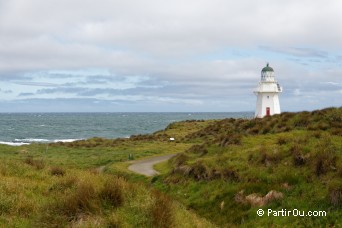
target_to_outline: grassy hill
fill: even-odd
[[[190,146],[186,143],[177,143],[171,147],[164,135],[158,134],[157,136],[141,135],[133,136],[129,139],[109,139],[95,138],[70,143],[42,144],[34,144],[17,147],[0,145],[0,227],[214,227],[214,225],[187,209],[181,204],[159,191],[146,185],[146,178],[131,173],[126,170],[129,154],[134,154],[135,159],[162,154],[173,153],[187,149]]]
[[[130,183],[124,178],[109,174],[102,173],[101,170],[90,170],[74,169],[52,166],[41,160],[35,160],[30,158],[21,162],[10,159],[2,160],[0,170],[0,227],[7,227],[181,227],[214,227],[211,223],[200,218],[194,213],[187,210],[184,206],[162,193],[152,189],[143,184],[135,183]]]
[[[135,135],[128,139],[109,139],[95,138],[68,143],[44,144],[34,144],[18,147],[0,145],[0,226],[33,227],[212,227],[216,225],[222,227],[247,226],[342,226],[342,108],[329,108],[312,112],[286,113],[260,119],[232,119],[201,121],[185,121],[170,124],[166,129],[147,135]],[[172,160],[155,166],[162,174],[151,178],[142,177],[127,170],[131,153],[135,159],[171,153],[179,153]],[[268,209],[275,210],[326,211],[327,216],[267,216]],[[256,213],[261,207],[267,215],[259,217]],[[176,138],[174,142],[169,141],[170,137]]]
[[[228,119],[217,121],[198,131],[189,134],[182,138],[183,142],[192,142],[194,145],[165,164],[158,166],[165,174],[152,180],[154,186],[172,196],[191,209],[220,226],[329,226],[342,226],[342,108],[330,108],[323,110],[311,112],[291,113],[285,113],[261,119],[246,120],[242,119]],[[313,211],[325,211],[328,215],[316,217],[288,216],[284,217],[264,216],[259,217],[256,213],[261,207],[265,212],[269,209],[276,211],[283,209],[289,211],[295,209],[306,212]],[[168,128],[176,129],[182,124],[176,123]]]

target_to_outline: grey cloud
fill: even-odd
[[[342,30],[336,29],[341,26],[342,16],[340,12],[342,2],[337,0],[325,1],[321,0],[313,1],[307,0],[271,1],[267,0],[253,1],[211,0],[167,1],[151,0],[113,1],[105,0],[93,1],[75,0],[71,1],[61,0],[56,5],[52,1],[38,0],[27,1],[13,0],[0,2],[0,44],[0,79],[1,83],[20,82],[9,88],[16,95],[22,97],[47,95],[48,97],[77,96],[85,98],[68,103],[71,108],[79,102],[82,107],[87,107],[85,97],[107,96],[143,96],[152,109],[152,98],[164,99],[165,103],[170,103],[185,99],[203,102],[202,110],[215,107],[212,101],[230,104],[225,106],[228,110],[236,109],[251,110],[254,104],[252,90],[259,80],[260,72],[266,61],[271,61],[279,81],[284,87],[284,93],[290,101],[292,94],[286,92],[299,88],[302,94],[308,93],[312,90],[324,92],[331,87],[319,83],[323,81],[341,82],[341,56],[335,54],[341,52]],[[216,54],[222,50],[233,48],[238,50],[227,55]],[[33,104],[46,104],[47,100],[24,100]],[[287,57],[272,60],[274,53],[279,53]],[[137,105],[136,110],[144,107],[128,100],[123,98],[127,103]],[[107,71],[101,74],[90,70],[94,68]],[[189,107],[199,110],[198,106],[189,103]],[[240,101],[241,105],[233,104],[231,100]],[[298,100],[296,104],[305,104],[305,100]],[[291,107],[291,102],[286,102],[285,106]],[[326,93],[327,100],[333,96]],[[305,81],[314,81],[304,86]]]
[[[60,85],[52,83],[40,82],[27,82],[21,81],[23,82],[14,82],[15,84],[22,85],[32,86],[45,87],[55,87]]]
[[[260,48],[269,51],[276,52],[293,56],[297,57],[306,58],[314,58],[327,59],[330,57],[328,52],[311,48],[290,47],[283,48],[275,47],[264,46],[260,46]],[[317,61],[317,59],[310,59],[310,61]]]
[[[0,92],[6,94],[10,94],[14,92],[11,90],[4,90],[0,88]]]
[[[307,0],[303,1],[291,1],[272,3],[266,0],[259,1],[254,3],[245,0],[237,2],[220,0],[210,1],[174,1],[170,2],[150,1],[146,2],[138,1],[123,2],[111,1],[88,2],[77,0],[72,2],[64,0],[60,1],[58,6],[48,1],[38,0],[33,1],[28,4],[14,0],[5,4],[0,25],[0,42],[8,44],[0,48],[2,55],[0,59],[2,63],[0,69],[5,70],[15,69],[36,70],[56,68],[80,68],[90,66],[119,68],[127,68],[140,63],[149,62],[149,58],[158,59],[176,59],[206,53],[213,50],[229,46],[243,47],[263,43],[275,44],[283,43],[291,46],[304,43],[309,45],[332,46],[338,47],[342,32],[335,29],[333,37],[329,35],[332,27],[336,28],[336,21],[342,21],[342,15],[336,10],[340,5],[339,1],[324,1],[320,0],[313,3]],[[294,50],[300,54],[308,50]],[[317,12],[322,14],[317,18]]]
[[[17,96],[20,97],[32,96],[36,94],[35,93],[21,93]]]

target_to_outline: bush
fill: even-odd
[[[264,128],[261,129],[261,133],[264,134],[270,133],[272,129],[271,125],[269,124],[266,125],[262,127]]]
[[[334,135],[338,136],[342,136],[342,127],[338,128],[336,128],[331,130],[331,134]]]
[[[267,147],[266,149],[263,145],[260,149],[259,157],[258,161],[261,165],[262,164],[266,166],[269,166],[273,164],[277,164],[283,159],[282,154],[277,151],[275,151],[272,153],[266,152]]]
[[[305,164],[306,162],[306,158],[303,154],[303,150],[302,146],[299,146],[301,145],[297,143],[290,149],[293,156],[293,160],[294,166],[301,166]]]
[[[316,131],[312,133],[312,136],[318,139],[322,138],[321,137],[321,132],[320,131]]]
[[[166,227],[164,228],[170,227],[174,227],[174,214],[172,205],[172,201],[165,195],[157,191],[156,190],[153,194],[155,200],[152,206],[151,211],[152,223],[152,227]]]
[[[320,142],[317,148],[317,153],[315,157],[315,174],[318,176],[325,174],[331,169],[335,169],[337,160],[336,149],[332,144],[330,136],[326,135],[325,135]]]
[[[29,165],[34,167],[39,170],[44,168],[45,166],[45,164],[43,160],[42,159],[40,160],[34,160],[32,156],[30,156],[26,158],[24,162]]]
[[[73,194],[69,195],[65,198],[59,203],[57,203],[57,211],[62,214],[66,216],[67,216],[69,221],[76,219],[78,215],[86,213],[96,212],[99,208],[94,199],[96,199],[95,190],[92,184],[88,182],[82,182],[77,186],[76,190]]]
[[[193,146],[189,148],[186,152],[195,153],[195,154],[199,154],[199,156],[202,156],[208,153],[208,151],[204,145],[193,145]]]
[[[222,135],[218,138],[219,144],[219,146],[224,147],[228,146],[229,145],[239,145],[241,144],[242,136],[241,134],[235,133],[229,133],[226,135]]]
[[[333,207],[338,207],[342,206],[342,181],[340,180],[335,180],[330,183],[328,189],[328,197],[329,201]]]
[[[221,172],[223,180],[227,181],[231,180],[229,181],[239,181],[240,179],[240,178],[238,174],[235,170],[227,168],[226,168],[221,171]]]
[[[209,179],[210,173],[210,172],[206,166],[201,162],[197,162],[191,166],[191,169],[189,175],[193,177],[196,180],[205,180]]]
[[[183,153],[181,153],[177,155],[171,160],[172,164],[174,164],[174,166],[178,167],[183,165],[187,163],[185,162],[190,158]],[[191,148],[195,147],[194,146],[192,147],[188,150],[188,152]],[[194,145],[196,146],[198,145]]]
[[[283,136],[279,136],[281,137],[278,137],[277,142],[278,145],[283,145],[287,143],[288,143],[289,139]]]
[[[121,183],[121,179],[115,178],[116,179],[112,178],[114,179],[107,180],[104,185],[99,195],[102,200],[106,203],[114,207],[118,207],[123,205],[124,202],[123,187]]]
[[[62,179],[58,182],[53,185],[49,188],[49,191],[57,191],[62,192],[75,186],[79,181],[79,179],[77,177],[73,176],[69,176],[69,177]]]
[[[50,174],[54,176],[64,176],[66,172],[63,168],[57,167],[52,167],[50,170]]]

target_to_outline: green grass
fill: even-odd
[[[330,108],[313,112],[287,113],[261,119],[233,119],[202,121],[185,121],[171,124],[164,130],[148,135],[137,135],[127,139],[107,139],[95,138],[70,143],[42,144],[32,144],[27,146],[15,147],[0,145],[0,226],[11,227],[53,227],[57,226],[78,227],[212,227],[216,225],[226,227],[244,226],[248,227],[281,226],[342,226],[342,108]],[[276,210],[284,209],[315,210],[324,210],[329,214],[325,217],[260,217],[255,213],[259,208],[248,203],[244,197],[251,194],[258,194],[263,197],[272,190],[283,193],[283,199],[271,202],[261,208]],[[133,173],[126,168],[130,165],[129,153],[136,159],[174,153],[180,153],[168,162],[157,164],[155,168],[161,175],[149,178]],[[170,142],[169,137],[174,137],[176,142]]]
[[[167,133],[178,139],[178,135],[173,133],[173,129],[159,132],[153,135],[134,136],[130,139],[120,139],[112,140],[96,138],[71,143],[43,144],[34,144],[17,147],[0,145],[0,157],[1,161],[0,172],[0,226],[11,227],[58,227],[62,226],[83,227],[149,227],[153,226],[174,227],[214,227],[211,223],[199,217],[179,203],[159,192],[154,191],[146,184],[149,180],[142,176],[128,171],[129,159],[129,154],[133,154],[134,159],[181,152],[189,148],[193,144],[182,142],[170,142]],[[104,167],[104,172],[98,171],[100,167]],[[163,209],[164,214],[160,214],[158,209]],[[157,207],[164,204],[164,208]],[[200,128],[194,127],[195,131]]]
[[[258,120],[241,120],[229,119],[215,122],[201,130],[192,133],[185,137],[186,141],[195,143],[199,145],[174,158],[167,163],[161,164],[156,168],[165,173],[152,181],[155,187],[171,195],[189,208],[220,226],[290,226],[335,226],[342,225],[342,187],[341,183],[342,175],[342,146],[341,133],[342,108],[294,114],[288,113]],[[279,201],[272,202],[262,208],[277,210],[285,209],[314,210],[323,210],[327,212],[327,217],[260,217],[256,215],[257,207],[235,200],[241,190],[245,195],[254,194],[265,195],[272,190],[283,193],[284,198]],[[241,139],[237,141],[229,141],[237,136]]]
[[[23,161],[2,160],[0,176],[0,225],[6,227],[56,227],[67,226],[90,227],[149,227],[153,224],[158,224],[164,227],[177,226],[184,224],[188,227],[194,227],[195,222],[205,227],[213,227],[210,223],[188,211],[181,205],[159,192],[153,191],[143,184],[130,183],[123,178],[104,173],[99,174],[85,170],[64,168],[63,175],[54,175],[50,169],[56,169],[48,164],[43,168],[38,169],[34,166]],[[158,217],[158,205],[164,205],[164,216]]]
[[[168,142],[163,142],[155,141],[157,142],[134,141],[132,142],[126,142],[120,145],[114,146],[99,145],[99,146],[91,148],[83,147],[67,147],[68,144],[62,145],[49,145],[49,146],[42,144],[33,144],[26,146],[16,147],[12,147],[4,145],[0,145],[0,158],[10,158],[16,160],[26,159],[28,157],[32,157],[36,159],[41,159],[51,164],[75,168],[92,168],[119,162],[128,161],[129,154],[133,154],[135,159],[139,159],[144,157],[181,152],[188,148],[188,144],[184,143],[173,143],[172,145]]]

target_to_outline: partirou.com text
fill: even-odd
[[[261,209],[257,210],[257,216],[263,216],[265,215],[269,217],[283,217],[287,216],[304,217],[323,217],[327,216],[327,212],[325,211],[306,211],[295,209],[288,210],[288,209],[275,210],[269,209]]]

